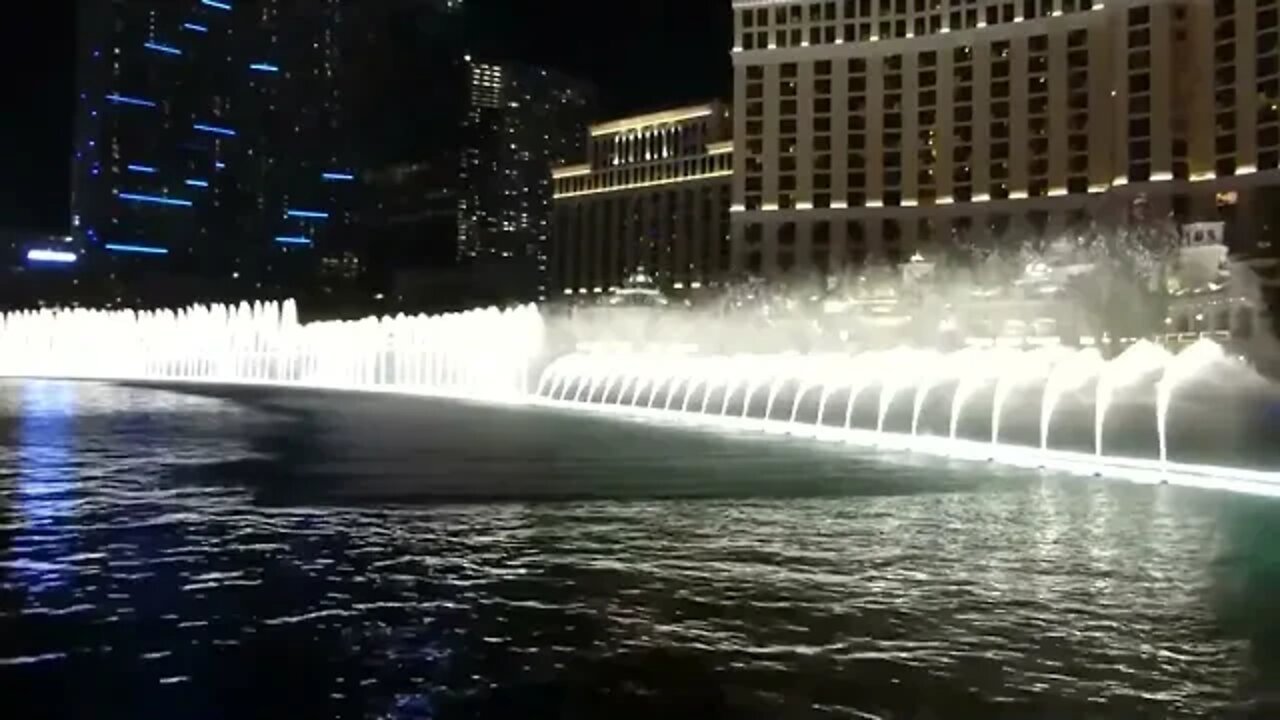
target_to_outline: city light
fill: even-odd
[[[236,132],[232,129],[198,123],[193,125],[193,129],[199,131],[228,136],[235,136]]]
[[[321,219],[326,219],[329,217],[328,213],[315,211],[289,209],[285,211],[286,217],[298,218]]]
[[[156,174],[158,171],[155,167],[135,164],[130,164],[126,166],[127,171],[146,174]]]
[[[75,263],[79,257],[73,252],[42,249],[32,249],[27,252],[26,256],[27,260],[34,262],[66,264]]]
[[[290,236],[281,236],[275,238],[275,242],[284,244],[301,245],[311,245],[312,241],[306,237]]]
[[[157,106],[156,102],[115,94],[110,94],[106,96],[106,100],[116,104],[125,104],[153,108]]]
[[[269,72],[274,73],[279,72],[279,67],[275,65],[266,63],[255,63],[248,66],[253,70],[263,72]]]
[[[194,204],[191,201],[157,196],[143,195],[131,193],[121,193],[117,196],[123,200],[146,203],[186,207],[190,207]]]
[[[322,174],[322,179],[329,181],[351,181],[355,179],[354,174],[333,172],[326,172]]]
[[[182,51],[173,47],[150,42],[144,44],[145,48],[166,54],[177,55],[182,55]]]
[[[230,11],[233,7],[228,3],[220,2],[216,0],[201,0],[201,4],[210,7],[222,10]]]
[[[188,179],[184,181],[187,186],[205,188],[209,187],[208,181],[197,179]]]
[[[167,248],[151,246],[124,244],[106,244],[102,247],[110,251],[125,253],[163,255],[167,255],[169,251]]]
[[[182,27],[185,29],[197,32],[206,33],[208,32],[208,28],[202,25],[191,23],[184,23]]]

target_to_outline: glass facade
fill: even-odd
[[[359,265],[358,248],[350,244],[357,173],[348,135],[342,38],[349,18],[338,0],[304,4],[279,0],[240,3],[205,0],[123,0],[88,4],[80,10],[80,49],[72,192],[73,232],[86,248],[86,264],[108,301],[171,304],[205,299],[294,296],[330,292],[342,277],[326,278],[320,271],[338,257],[348,279]]]

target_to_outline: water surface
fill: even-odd
[[[251,717],[457,718],[461,717],[1002,718],[1280,717],[1280,503],[1273,500],[906,458],[889,462],[868,453],[790,439],[716,434],[521,408],[492,408],[400,398],[231,390],[192,395],[151,388],[36,382],[0,385],[0,677],[5,705],[23,717],[214,718]]]

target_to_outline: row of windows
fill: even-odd
[[[739,12],[739,48],[753,50],[917,37],[944,32],[971,29],[1090,10],[1098,3],[1093,0],[1004,0],[983,3],[978,0],[955,0],[945,9],[941,0],[879,0],[874,4],[869,0],[852,0],[843,4],[843,14],[838,14],[836,2],[811,3],[807,15],[800,4],[775,8],[772,14],[765,8],[744,9]]]
[[[1277,21],[1277,0],[1256,0],[1257,55],[1256,66],[1256,77],[1258,97],[1257,121],[1258,169],[1265,170],[1276,169],[1280,164],[1280,72],[1280,65],[1277,35],[1280,30],[1280,25]]]
[[[730,260],[729,187],[647,193],[641,196],[598,201],[558,207],[555,213],[555,230],[552,256],[553,282],[558,288],[619,287],[633,268],[641,266],[658,275],[683,281],[708,280],[728,269]]]
[[[1235,71],[1236,51],[1235,44],[1236,2],[1227,3],[1217,0],[1214,9],[1215,66],[1214,81],[1215,137],[1215,172],[1222,175],[1234,174],[1236,167]]]
[[[917,87],[928,88],[916,94],[915,194],[909,199],[925,205],[936,201],[937,142],[942,132],[937,104],[938,51],[923,51],[916,56]],[[884,57],[880,152],[882,195],[876,199],[886,206],[903,203],[904,143],[903,80],[904,56],[892,55]],[[967,47],[953,49],[953,110],[950,128],[954,168],[952,197],[959,202],[972,199],[973,52]],[[1048,194],[1048,88],[1046,83],[1048,36],[1029,37],[1031,75],[1027,80],[1030,195]],[[855,207],[867,204],[869,188],[866,167],[866,59],[855,58],[848,61],[850,95],[848,99],[848,180],[845,204]],[[831,61],[814,62],[813,131],[813,204],[818,207],[830,207],[831,129]],[[997,199],[1009,198],[1011,114],[1009,81],[992,83],[991,121],[988,175],[993,181],[982,193]],[[752,210],[762,206],[763,166],[756,156],[763,148],[761,119],[749,108],[746,129],[748,159],[746,173],[744,207]],[[780,130],[784,139],[783,147],[790,147],[798,122],[794,119],[797,69],[794,63],[780,66]],[[1069,101],[1081,111],[1072,116],[1073,128],[1082,131],[1074,137],[1072,149],[1080,153],[1072,167],[1082,176],[1072,185],[1087,192],[1087,123],[1088,93],[1084,91],[1072,93]],[[793,207],[795,156],[784,152],[779,157],[778,207]],[[1009,77],[1011,44],[1006,40],[992,44],[992,75]],[[1070,33],[1070,62],[1085,65],[1076,82],[1087,84],[1087,55],[1081,51],[1088,35],[1083,31]],[[763,81],[749,81],[747,97],[763,96]],[[759,66],[751,66],[747,73],[749,79],[764,77]]]
[[[683,180],[694,180],[732,171],[732,156],[729,152],[720,154],[664,162],[632,167],[624,167],[595,172],[585,175],[555,179],[555,194],[559,195],[597,191],[618,190],[645,183],[672,182]]]
[[[591,148],[593,165],[599,167],[645,162],[661,159],[697,155],[705,152],[705,146],[708,141],[708,129],[706,121],[659,127],[651,127],[629,132],[618,133],[607,137],[593,140]]]

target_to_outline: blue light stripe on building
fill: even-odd
[[[204,188],[210,187],[208,181],[197,179],[187,179],[184,183],[188,186]]]
[[[304,237],[290,236],[275,237],[275,242],[284,244],[305,245],[311,245],[312,241],[309,239]]]
[[[207,6],[222,10],[232,10],[230,3],[219,2],[216,0],[201,0],[201,4]]]
[[[133,105],[147,107],[157,107],[156,102],[115,94],[106,95],[106,100],[113,103]]]
[[[329,217],[329,213],[289,209],[285,211],[287,217],[302,218],[325,219]]]
[[[194,124],[192,128],[199,131],[228,136],[235,136],[236,132],[230,129],[203,124]]]
[[[31,249],[25,254],[28,261],[40,263],[69,264],[77,262],[78,258],[77,254],[73,252],[44,249]]]
[[[126,166],[127,171],[149,174],[156,174],[158,171],[155,167],[135,164],[130,164]]]
[[[151,42],[146,42],[143,47],[152,50],[173,55],[182,55],[182,51],[176,48]]]
[[[197,32],[205,33],[209,32],[207,26],[192,23],[184,23],[182,27],[185,29]]]
[[[279,73],[279,67],[275,65],[267,63],[255,63],[248,66],[253,70],[263,72]]]
[[[322,179],[329,181],[351,181],[355,179],[355,175],[347,173],[326,172],[322,174]]]
[[[117,196],[123,200],[136,202],[186,207],[191,207],[193,203],[187,200],[154,196],[129,193],[121,193]]]
[[[168,254],[169,250],[162,247],[124,244],[105,244],[103,247],[109,251],[127,253],[162,255]]]

